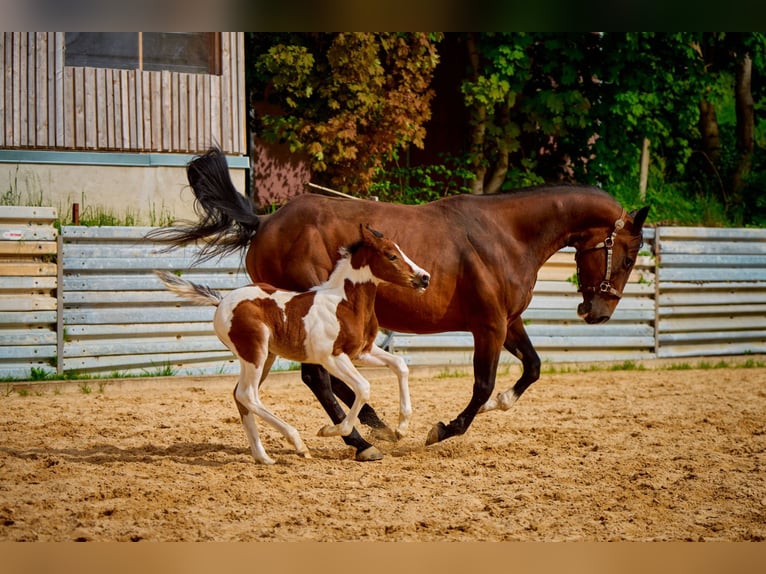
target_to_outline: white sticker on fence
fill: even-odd
[[[4,232],[3,233],[3,239],[17,241],[22,239],[24,235],[24,230],[9,230]]]

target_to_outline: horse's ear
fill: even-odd
[[[649,211],[650,207],[648,205],[633,211],[629,214],[633,220],[633,224],[632,224],[634,233],[638,233],[643,226]]]
[[[364,238],[365,233],[363,232],[366,230],[378,239],[383,238],[383,234],[375,229],[371,228],[369,224],[362,226],[360,223],[360,227],[362,227],[362,234]]]

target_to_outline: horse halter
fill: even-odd
[[[575,258],[577,263],[578,292],[591,292],[611,295],[619,299],[622,297],[622,292],[615,288],[611,282],[612,266],[612,256],[614,240],[619,230],[625,227],[625,222],[626,212],[624,208],[620,217],[615,221],[612,233],[603,241],[590,248],[581,250],[577,253]],[[579,259],[582,254],[601,249],[606,249],[606,266],[604,279],[597,285],[583,286],[580,280],[580,272]]]

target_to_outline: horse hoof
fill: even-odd
[[[376,446],[371,446],[366,449],[356,454],[355,459],[361,462],[365,462],[381,460],[384,455]]]
[[[375,428],[370,431],[370,435],[373,439],[377,440],[381,440],[391,442],[398,440],[399,436],[399,432],[394,432],[389,426],[385,426],[383,427]]]
[[[267,457],[262,458],[260,459],[256,459],[256,462],[266,465],[272,465],[277,464],[275,460],[267,456]]]
[[[427,436],[426,442],[426,446],[437,443],[446,438],[446,426],[443,422],[439,422],[430,430]]]

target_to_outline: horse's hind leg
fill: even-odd
[[[517,318],[509,326],[504,345],[506,349],[520,359],[522,363],[522,374],[515,384],[514,387],[493,397],[478,412],[487,412],[495,409],[508,410],[521,396],[530,385],[539,379],[541,362],[539,356],[532,345],[524,327],[521,318]]]
[[[242,390],[247,388],[250,384],[244,379],[247,375],[244,370],[246,368],[243,365],[239,380],[233,392],[235,403],[240,414],[241,419],[250,447],[252,455],[256,461],[265,464],[275,464],[275,461],[267,454],[260,438],[258,429],[252,411],[244,404],[247,402],[245,398],[240,399],[240,397],[247,392]]]
[[[248,362],[241,360],[241,370],[240,379],[234,390],[234,399],[251,446],[251,451],[256,461],[266,464],[274,464],[275,462],[266,452],[261,442],[253,414],[257,415],[281,433],[285,438],[291,442],[297,453],[309,459],[310,455],[297,430],[274,415],[260,401],[258,390],[269,370],[263,366],[259,368]],[[274,357],[270,355],[265,366],[269,368],[273,362]]]
[[[302,364],[301,370],[303,382],[309,387],[334,423],[339,423],[345,418],[346,414],[337,401],[332,391],[329,374],[322,366],[314,364]],[[382,459],[383,455],[381,451],[361,437],[355,428],[350,434],[342,437],[343,441],[348,445],[356,449],[355,457],[357,461],[372,461]]]

